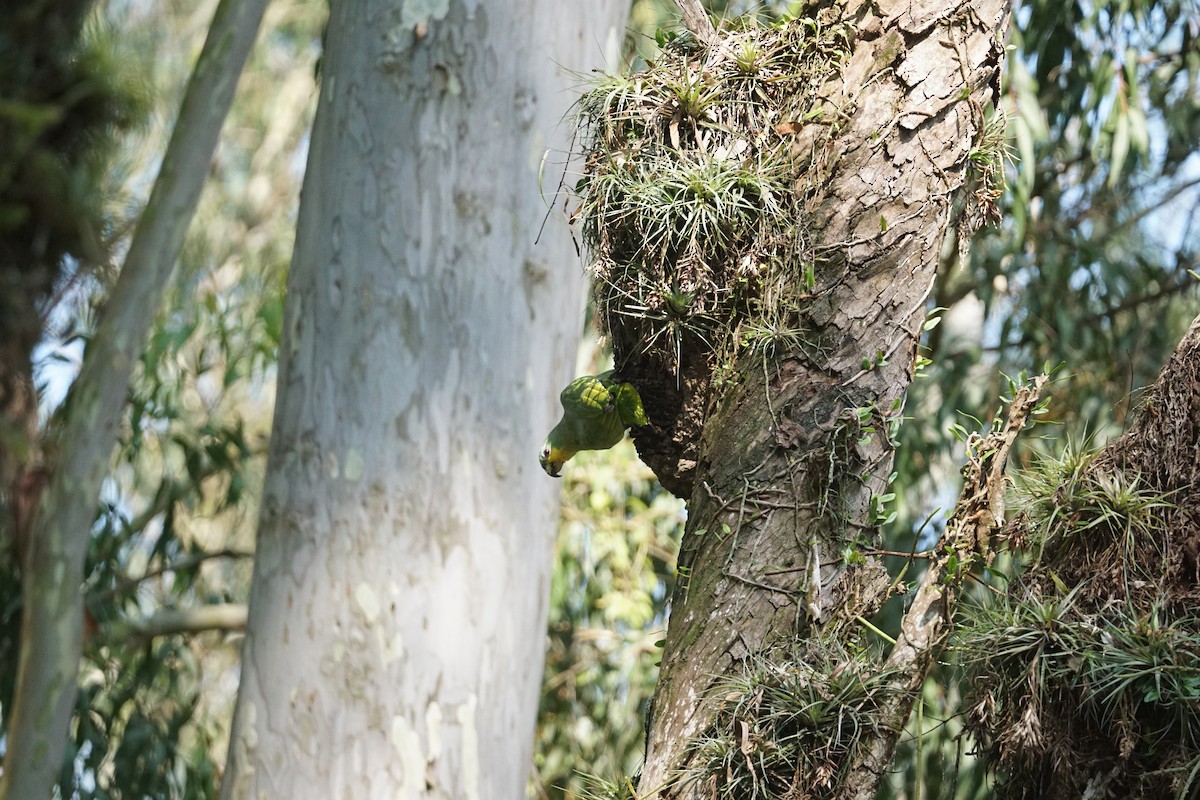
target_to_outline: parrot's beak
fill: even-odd
[[[561,457],[561,453],[553,448],[548,441],[543,446],[539,458],[539,463],[542,468],[549,476],[557,478],[561,476],[561,472],[566,459]]]

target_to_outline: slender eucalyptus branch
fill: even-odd
[[[49,452],[58,453],[51,479],[41,497],[22,566],[24,608],[18,671],[0,788],[0,800],[48,797],[64,758],[82,646],[83,611],[81,590],[84,562],[101,485],[108,470],[132,370],[172,272],[193,215],[245,60],[255,39],[267,0],[221,0],[190,81],[155,186],[135,229],[120,276],[106,305]]]
[[[1185,271],[1174,280],[1164,284],[1154,291],[1128,298],[1092,316],[1091,320],[1110,319],[1124,312],[1145,304],[1155,302],[1159,300],[1200,286],[1200,282],[1190,274],[1190,268],[1183,265]]]
[[[926,676],[944,646],[951,629],[949,624],[962,583],[972,575],[972,565],[988,557],[990,536],[1003,524],[1006,464],[1010,450],[1032,414],[1048,377],[1042,374],[1015,392],[1004,427],[985,436],[974,435],[968,443],[968,462],[964,469],[964,482],[957,504],[934,550],[938,557],[931,560],[909,609],[902,620],[900,634],[883,668],[892,677],[884,704],[886,722],[855,757],[840,797],[844,800],[873,800],[878,789],[879,781],[891,763],[895,748]]]
[[[193,634],[212,630],[231,631],[245,630],[247,618],[247,607],[243,604],[215,604],[182,609],[167,609],[147,618],[119,620],[102,627],[101,636],[104,641],[112,643],[123,642],[138,642],[156,637],[182,633]]]
[[[1147,217],[1162,210],[1166,206],[1178,197],[1200,185],[1200,177],[1182,181],[1169,189],[1157,201],[1147,205],[1129,217],[1123,220],[1115,227],[1116,231],[1126,230],[1139,224]]]
[[[1156,302],[1161,301],[1200,287],[1200,283],[1189,273],[1196,267],[1183,262],[1181,258],[1177,258],[1178,266],[1183,273],[1153,291],[1128,297],[1111,306],[1079,318],[1081,327],[1100,322]],[[980,346],[980,351],[987,353],[1001,352],[1005,350],[1022,348],[1034,343],[1034,336],[1030,331],[1014,340],[993,345]],[[939,355],[943,360],[951,361],[966,354],[964,350],[956,350],[952,352]]]
[[[140,584],[169,572],[176,572],[194,568],[208,561],[216,559],[245,559],[253,557],[253,552],[224,548],[213,551],[197,553],[168,562],[137,576],[121,576],[111,588],[89,595],[89,601],[107,600],[117,595],[133,590]]]

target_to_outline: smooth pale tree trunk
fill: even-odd
[[[549,571],[558,485],[539,470],[536,455],[577,349],[584,271],[560,219],[562,205],[539,192],[539,169],[547,147],[552,165],[562,163],[571,128],[565,116],[584,72],[615,53],[623,35],[624,2],[414,2],[332,2],[317,113],[289,284],[277,399],[238,701],[223,794],[227,798],[518,798],[525,792],[542,661]],[[542,190],[553,194],[559,173],[549,167]],[[553,215],[538,245],[534,241],[547,213]]]

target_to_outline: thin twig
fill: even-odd
[[[253,557],[253,552],[224,548],[216,551],[196,553],[161,565],[138,576],[123,576],[110,588],[89,596],[89,601],[106,600],[124,592],[130,591],[146,581],[170,572],[176,572],[194,568],[210,560],[224,558],[241,559]]]
[[[880,556],[890,556],[902,558],[929,559],[935,557],[935,551],[927,551],[918,553],[914,551],[904,551],[873,548],[860,548],[859,552],[865,555]]]

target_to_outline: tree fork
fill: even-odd
[[[971,190],[970,155],[983,142],[985,105],[996,102],[1009,4],[1004,0],[982,0],[954,8],[927,1],[848,3],[821,12],[827,19],[852,21],[855,34],[845,67],[822,91],[837,119],[797,126],[796,142],[805,141],[805,126],[833,124],[836,132],[812,169],[823,169],[807,198],[817,242],[817,284],[798,312],[812,338],[802,350],[781,340],[774,349],[744,350],[730,364],[733,377],[716,387],[709,380],[710,360],[684,356],[681,405],[703,428],[680,446],[678,432],[659,428],[639,433],[636,444],[668,488],[691,499],[676,588],[639,790],[642,797],[700,797],[712,793],[688,744],[711,727],[720,705],[709,700],[720,676],[734,675],[748,661],[799,637],[853,638],[858,627],[846,623],[876,610],[886,595],[888,576],[874,560],[843,564],[846,548],[878,545],[879,498],[886,494],[894,451],[889,430],[898,421],[954,200]],[[613,337],[621,374],[640,385],[662,368],[639,356],[635,344]],[[816,790],[818,778],[800,775],[804,788]]]

